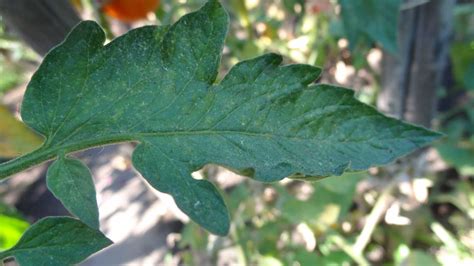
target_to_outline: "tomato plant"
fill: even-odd
[[[30,81],[23,101],[21,113],[24,123],[44,137],[43,145],[35,151],[0,165],[0,180],[43,162],[54,160],[47,173],[48,187],[70,212],[78,218],[62,217],[48,217],[31,226],[14,247],[0,254],[0,259],[14,257],[21,265],[78,263],[111,243],[99,230],[98,209],[91,174],[86,165],[71,156],[72,152],[113,143],[129,141],[138,143],[132,158],[133,164],[153,188],[172,195],[179,208],[193,220],[213,234],[224,235],[229,232],[230,220],[226,205],[218,190],[210,181],[193,179],[191,173],[209,163],[215,163],[262,182],[274,182],[286,177],[307,180],[317,180],[330,176],[366,169],[373,165],[385,164],[439,138],[440,134],[384,116],[371,107],[356,100],[351,90],[331,85],[314,83],[321,71],[318,67],[300,64],[281,65],[282,56],[270,53],[236,64],[221,81],[215,82],[228,25],[228,15],[218,1],[209,1],[204,7],[183,17],[172,26],[147,26],[132,30],[104,47],[105,33],[95,22],[85,21],[76,26],[63,43],[49,53]]]

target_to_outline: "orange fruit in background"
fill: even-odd
[[[121,21],[130,22],[146,18],[147,14],[154,11],[159,5],[159,0],[109,0],[104,2],[102,6],[102,11],[106,14]]]

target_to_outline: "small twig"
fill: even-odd
[[[347,254],[359,265],[367,266],[370,265],[369,263],[362,255],[355,252],[354,248],[349,245],[341,236],[337,235],[332,235],[331,237],[331,241],[344,251]]]
[[[452,252],[456,253],[460,253],[462,254],[463,253],[459,251],[463,251],[465,250],[465,246],[460,242],[445,228],[439,223],[437,222],[433,222],[430,226],[431,229],[434,233],[448,249]]]
[[[395,179],[384,189],[379,197],[376,202],[371,212],[368,216],[365,224],[353,247],[353,251],[358,255],[361,256],[364,250],[370,241],[372,235],[380,219],[383,215],[387,209],[391,202],[391,194],[392,190],[397,183]]]
[[[239,257],[241,257],[241,261],[242,265],[243,266],[251,265],[251,257],[246,247],[245,246],[245,242],[243,241],[242,240],[240,236],[239,229],[235,227],[234,228],[234,229],[230,231],[231,237],[236,240],[235,241],[237,245],[238,249],[240,249],[241,253]]]

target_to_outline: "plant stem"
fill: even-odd
[[[385,212],[391,202],[391,192],[395,185],[395,182],[391,182],[382,192],[375,204],[371,212],[367,218],[364,226],[362,231],[358,237],[353,247],[354,252],[360,256],[369,242],[374,231],[380,219]]]
[[[432,222],[430,226],[431,229],[434,233],[441,241],[447,248],[449,250],[454,253],[458,253],[458,256],[462,256],[463,251],[465,250],[465,246],[459,241],[445,228],[439,223],[437,222]]]
[[[0,164],[0,180],[4,179],[14,174],[18,173],[22,171],[30,168],[41,163],[52,159],[56,157],[56,150],[52,149],[47,149],[42,147],[30,153],[12,160],[8,161],[4,163]]]
[[[51,145],[46,144],[34,151],[30,153],[4,163],[0,164],[0,181],[12,175],[55,158],[60,154],[66,154],[83,150],[115,143],[128,142],[134,141],[141,138],[139,136],[133,135],[118,135],[105,138],[100,138],[88,141],[83,141],[76,143],[72,143],[65,145],[49,146]],[[44,142],[48,144],[48,141]]]
[[[332,242],[342,249],[347,254],[359,265],[363,266],[367,266],[370,265],[368,261],[360,254],[354,251],[354,249],[340,236],[336,234],[331,236],[331,238]]]

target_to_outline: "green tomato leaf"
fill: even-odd
[[[58,160],[49,167],[47,175],[47,185],[49,189],[63,204],[70,212],[80,218],[85,223],[92,228],[99,229],[99,215],[96,197],[96,193],[92,177],[88,168],[78,160],[70,159],[60,156]]]
[[[397,53],[397,30],[400,4],[401,0],[386,0],[382,1],[378,0],[339,0],[341,7],[341,17],[345,30],[347,36],[349,40],[351,49],[353,49],[359,44],[368,40],[378,42],[388,51],[392,53]]]
[[[67,217],[49,217],[39,221],[30,227],[23,235],[17,244],[12,248],[4,252],[0,252],[0,260],[13,256],[19,264],[23,266],[34,265],[68,265],[77,264],[92,254],[112,244],[113,243],[99,231],[89,227],[78,220]]]
[[[281,56],[270,54],[236,64],[220,83],[215,83],[228,23],[227,13],[217,1],[209,1],[203,8],[182,18],[175,25],[162,27],[148,26],[133,30],[103,47],[104,33],[95,22],[82,22],[72,31],[64,42],[49,53],[29,84],[22,107],[22,116],[25,123],[46,137],[44,146],[35,153],[25,156],[29,162],[36,162],[39,157],[49,159],[78,150],[115,142],[128,141],[140,142],[132,157],[135,167],[153,187],[174,197],[178,206],[195,221],[214,234],[225,235],[229,228],[229,216],[224,202],[215,186],[205,180],[193,180],[191,173],[208,163],[216,163],[266,182],[275,181],[297,173],[299,177],[340,175],[345,170],[358,170],[386,163],[438,138],[439,134],[380,115],[376,110],[355,100],[352,91],[329,85],[310,85],[320,74],[320,68],[304,65],[280,66]],[[0,176],[6,176],[20,165],[21,160],[12,162],[12,166],[0,172]]]

